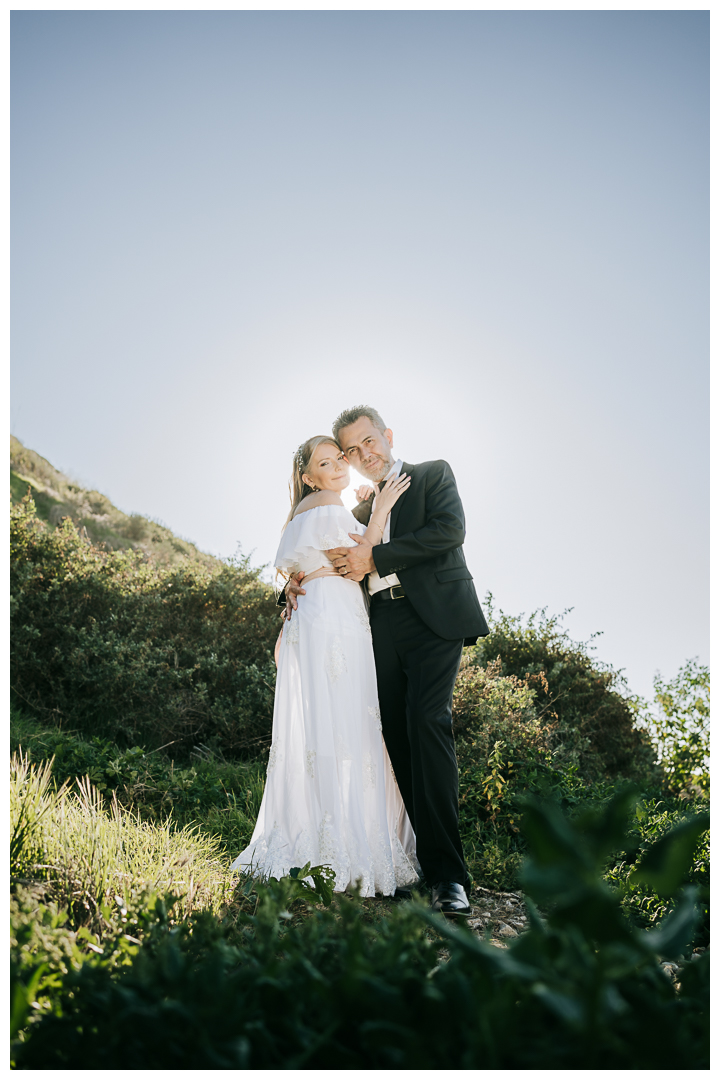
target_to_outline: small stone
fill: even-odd
[[[510,926],[502,922],[499,927],[498,932],[501,936],[506,937],[514,937],[518,936],[517,931]]]

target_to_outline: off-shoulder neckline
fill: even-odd
[[[345,504],[325,503],[310,508],[295,515],[291,520],[289,524],[299,519],[300,516],[314,511],[315,510],[333,508],[346,510],[348,509]],[[351,511],[347,510],[350,514]]]

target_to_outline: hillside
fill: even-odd
[[[50,529],[69,516],[90,541],[109,550],[135,549],[142,552],[154,562],[162,566],[181,565],[189,561],[213,568],[222,565],[220,560],[201,551],[191,542],[176,536],[170,529],[154,520],[137,514],[127,515],[113,505],[108,497],[95,490],[88,490],[73,482],[44,458],[11,435],[10,454],[11,502],[19,502],[31,488],[38,518]]]

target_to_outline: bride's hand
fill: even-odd
[[[373,506],[373,514],[382,514],[388,512],[394,506],[398,499],[409,487],[412,479],[403,472],[401,475],[393,477],[387,481],[381,492],[377,484],[372,484],[375,491],[375,500]]]
[[[373,493],[373,486],[369,485],[362,485],[353,491],[359,503],[369,500]]]

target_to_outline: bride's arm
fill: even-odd
[[[382,543],[385,526],[390,511],[400,496],[410,486],[411,478],[404,473],[399,476],[392,477],[386,484],[384,488],[380,493],[378,486],[374,485],[376,492],[372,513],[364,535],[366,540],[373,546]]]

